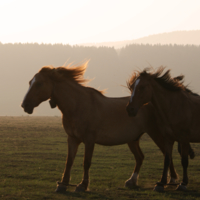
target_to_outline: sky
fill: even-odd
[[[136,39],[150,35],[181,30],[200,30],[200,0],[113,0],[31,0],[0,0],[0,43],[49,43],[53,44],[58,43],[69,44],[71,45],[85,43],[93,43],[117,41],[129,40]]]

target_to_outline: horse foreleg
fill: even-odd
[[[89,169],[91,165],[91,162],[94,149],[94,143],[87,143],[85,144],[85,148],[84,165],[84,174],[83,179],[80,184],[78,184],[75,191],[77,192],[86,191],[88,189],[89,181]]]
[[[173,160],[171,157],[170,168],[169,166],[170,171],[170,175],[171,177],[169,183],[170,184],[175,184],[177,179],[178,179],[178,175],[175,170],[173,162]]]
[[[67,187],[67,186],[69,183],[70,177],[70,173],[72,165],[73,165],[74,159],[76,155],[78,147],[80,143],[80,141],[75,138],[71,137],[68,134],[68,153],[64,171],[61,182],[57,182],[57,187],[56,192],[62,192],[66,191]]]
[[[170,174],[171,178],[169,182],[169,183],[173,184],[171,183],[175,183],[178,178],[178,173],[177,175],[176,171],[174,167],[173,160],[171,157],[170,166],[169,164]],[[159,144],[155,139],[154,141],[160,149],[164,155],[165,157],[165,153],[166,151],[164,141],[163,143],[161,139]]]
[[[125,182],[125,187],[127,187],[132,188],[132,187],[137,185],[138,180],[139,176],[139,172],[144,159],[144,156],[140,148],[139,144],[139,140],[137,141],[135,141],[128,143],[129,148],[134,155],[136,162],[136,163],[133,173],[129,179]]]
[[[155,185],[154,191],[163,191],[164,189],[164,185],[168,184],[167,183],[167,181],[168,169],[172,160],[172,151],[174,142],[166,140],[165,143],[165,152],[164,167],[162,177],[160,182],[157,182],[156,187]]]
[[[189,143],[184,143],[182,144],[181,142],[181,162],[183,169],[183,179],[181,183],[177,188],[177,190],[180,190],[185,191],[186,189],[186,187],[188,183],[188,177],[187,173],[188,163],[188,153],[190,148]]]

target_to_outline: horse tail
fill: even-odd
[[[189,151],[188,155],[190,156],[190,159],[194,159],[195,155],[195,153],[190,144],[189,145]],[[178,151],[181,156],[181,146],[179,142],[178,143]]]

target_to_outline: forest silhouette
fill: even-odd
[[[129,95],[129,90],[125,87],[127,79],[131,76],[133,70],[140,70],[150,66],[154,67],[165,66],[169,69],[172,69],[172,75],[176,76],[181,74],[185,75],[185,83],[190,85],[188,87],[198,93],[200,92],[199,87],[200,83],[199,79],[200,69],[199,65],[200,61],[200,46],[190,45],[152,45],[132,44],[117,50],[112,47],[98,47],[74,46],[59,44],[50,45],[52,44],[0,44],[0,64],[1,68],[0,87],[1,94],[0,103],[0,115],[16,116],[17,115],[26,115],[23,111],[20,105],[28,89],[28,82],[41,67],[47,65],[52,65],[56,67],[71,63],[76,65],[88,60],[90,60],[87,70],[85,74],[85,78],[93,80],[87,85],[102,90],[107,89],[106,94],[104,95],[111,97],[120,97]],[[47,102],[35,109],[34,115],[60,115],[58,109],[51,110]]]

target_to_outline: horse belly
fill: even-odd
[[[103,132],[96,135],[96,141],[95,143],[102,145],[107,145],[109,146],[114,145],[118,145],[128,143],[135,140],[138,140],[142,134],[142,130],[141,132],[138,128],[134,127],[132,130],[128,130],[124,129],[120,130],[121,129],[116,130],[108,131]]]

